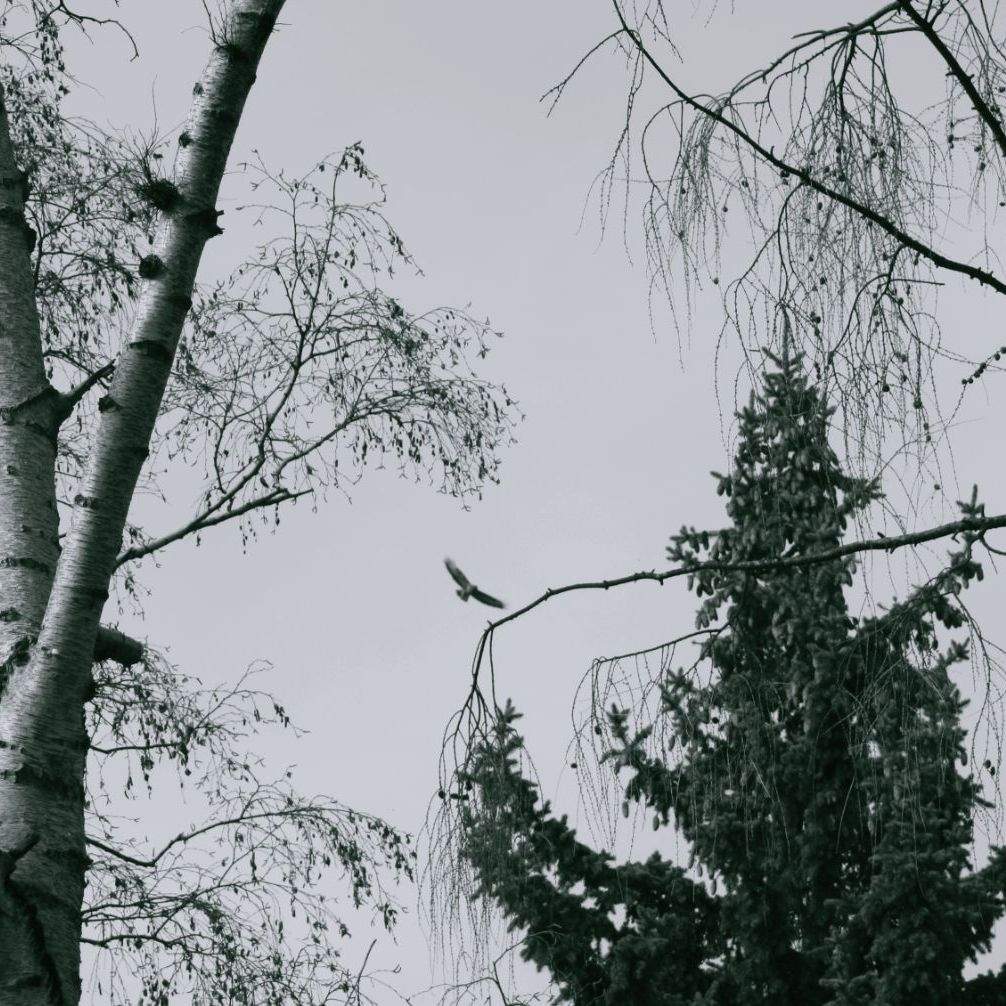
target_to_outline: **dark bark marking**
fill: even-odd
[[[16,882],[9,881],[6,886],[11,897],[19,906],[25,916],[39,962],[44,969],[39,984],[44,982],[47,986],[46,990],[51,1006],[66,1006],[58,968],[48,949],[44,927],[34,906]]]
[[[217,51],[227,56],[236,62],[243,63],[251,62],[255,56],[233,42],[227,42],[217,46]]]
[[[10,189],[19,188],[21,193],[22,201],[27,200],[30,190],[30,186],[27,174],[21,171],[15,171],[15,174],[0,177],[0,189]]]
[[[208,110],[206,114],[216,119],[222,126],[230,128],[236,128],[238,121],[238,115],[227,108],[216,107]]]
[[[121,407],[117,401],[110,395],[106,395],[99,398],[97,405],[99,412],[102,413],[112,410],[120,410]]]
[[[153,340],[139,340],[129,343],[130,349],[140,352],[144,355],[161,361],[170,364],[173,359],[173,354],[163,343]]]
[[[218,226],[218,218],[224,211],[211,208],[206,208],[199,210],[187,213],[186,218],[204,230],[209,238],[222,234],[223,230]]]
[[[27,244],[29,255],[33,249],[37,238],[36,233],[26,220],[23,210],[12,206],[2,206],[0,210],[0,224],[7,224],[16,227],[21,230]]]
[[[102,606],[108,597],[108,593],[107,589],[81,589],[80,593],[91,601],[93,605]]]
[[[19,620],[22,617],[19,611],[13,607],[10,607],[0,610],[0,622],[11,622]]]
[[[44,977],[41,973],[37,972],[33,974],[9,981],[4,987],[11,991],[27,990],[37,988],[42,986],[44,981]]]
[[[28,421],[24,425],[25,429],[37,434],[54,447],[58,447],[58,441],[56,431],[41,423]]]
[[[32,645],[35,641],[35,637],[27,636],[23,636],[15,640],[4,667],[14,664],[21,666],[27,663],[30,656],[30,650]]]
[[[22,523],[20,526],[22,532],[26,534],[36,534],[39,536],[48,540],[46,531],[42,528],[38,528],[28,524]],[[58,535],[55,540],[58,544]]]
[[[49,565],[39,560],[29,557],[2,557],[0,560],[0,568],[12,569],[13,568],[21,568],[30,569],[50,576],[53,575],[53,570]]]
[[[66,1006],[59,970],[49,950],[43,924],[36,907],[20,885],[11,879],[11,875],[19,860],[37,844],[38,836],[33,834],[19,850],[0,850],[0,886],[19,909],[24,917],[38,964],[42,970],[34,976],[27,976],[18,983],[7,988],[36,988],[44,986],[51,1006]]]
[[[10,878],[20,860],[38,844],[39,836],[32,833],[19,847],[11,849],[0,848],[0,888],[20,911],[26,921],[37,963],[41,970],[8,983],[6,987],[11,990],[45,987],[51,1006],[65,1006],[61,980],[57,966],[48,949],[44,928],[34,905],[19,885]]]
[[[24,666],[30,658],[31,647],[36,641],[38,637],[30,636],[22,636],[14,641],[6,660],[0,664],[0,698],[2,700],[13,666]],[[0,747],[15,749],[15,745],[9,744],[0,740]],[[0,772],[0,778],[6,777],[12,774]]]
[[[191,135],[187,131],[183,131],[178,138],[179,145],[184,148],[189,146],[193,141]]]
[[[27,765],[22,765],[16,769],[0,770],[0,779],[22,786],[42,791],[48,795],[54,794],[63,799],[82,802],[84,798],[83,782],[69,781],[59,775],[39,770]]]
[[[18,847],[10,849],[0,848],[0,886],[6,885],[18,861],[36,845],[39,839],[38,834],[32,834]]]
[[[74,498],[74,504],[85,509],[96,510],[100,508],[101,500],[97,497],[88,496],[81,494],[77,494]]]

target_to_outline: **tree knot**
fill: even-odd
[[[141,279],[154,279],[162,275],[165,271],[165,265],[162,259],[156,254],[149,254],[140,259],[138,269],[138,273]]]

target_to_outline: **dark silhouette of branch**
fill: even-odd
[[[556,596],[578,590],[601,589],[605,590],[637,582],[652,581],[661,585],[667,580],[706,571],[737,572],[755,573],[805,567],[869,551],[881,551],[892,552],[897,549],[963,533],[983,533],[990,530],[1006,527],[1006,513],[986,518],[968,518],[940,525],[926,530],[895,536],[881,536],[874,540],[853,542],[817,553],[781,558],[754,560],[733,563],[712,561],[693,564],[662,571],[643,571],[607,580],[581,582],[548,589],[538,597],[524,606],[489,624],[483,634],[484,638],[503,625],[529,612]]]
[[[67,5],[66,0],[58,0],[45,17],[51,17],[56,14],[61,14],[67,21],[76,25],[85,36],[90,39],[87,29],[87,25],[94,25],[99,27],[110,26],[117,28],[128,41],[132,50],[131,62],[139,58],[139,51],[137,43],[133,35],[121,20],[115,18],[101,17],[80,13],[72,9]]]
[[[492,712],[480,684],[480,674],[488,656],[492,698],[495,703],[494,673],[492,645],[495,631],[560,595],[582,590],[607,590],[633,583],[650,581],[661,585],[668,580],[703,572],[741,572],[756,573],[807,567],[870,551],[892,552],[896,549],[963,534],[969,534],[979,541],[986,531],[1006,527],[1006,513],[989,517],[969,517],[921,531],[863,541],[852,542],[816,553],[737,562],[712,561],[693,563],[662,571],[642,571],[611,579],[579,582],[549,589],[527,604],[488,624],[480,636],[472,662],[470,686],[464,702],[445,728],[443,752],[453,746],[457,765],[466,762],[472,751],[461,737],[463,723],[467,716],[474,732],[478,732],[478,724]]]
[[[286,810],[271,810],[258,813],[242,813],[228,818],[216,819],[205,825],[177,835],[160,848],[155,854],[146,858],[135,857],[92,836],[86,838],[87,844],[99,849],[124,862],[137,866],[151,868],[155,866],[173,849],[213,831],[231,828],[236,825],[247,825],[257,821],[272,822],[286,818],[295,819],[305,815],[305,808],[298,805]]]
[[[989,105],[977,89],[971,77],[935,29],[932,21],[918,11],[910,0],[900,0],[897,6],[919,29],[922,34],[937,52],[970,100],[977,114],[992,134],[1003,155],[1006,156],[1006,134],[1000,117]]]
[[[116,629],[100,625],[97,636],[94,651],[94,662],[100,662],[106,660],[112,660],[126,667],[131,666],[141,660],[146,646],[139,641],[123,633]]]

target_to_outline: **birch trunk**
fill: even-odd
[[[90,458],[62,554],[59,550],[54,469],[62,397],[46,382],[29,259],[31,236],[24,223],[22,186],[0,93],[0,721],[0,1006],[68,1006],[79,1002],[81,909],[87,864],[84,830],[84,773],[88,745],[83,716],[100,616],[123,535],[126,517],[163,396],[205,242],[217,231],[216,199],[236,129],[259,62],[285,0],[237,0],[196,90],[179,155],[177,182],[182,202],[164,221],[141,271],[147,284],[140,299],[134,337],[120,357],[105,407],[97,421]]]

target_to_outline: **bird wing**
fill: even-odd
[[[445,558],[444,563],[449,573],[454,580],[462,589],[466,589],[471,586],[470,582],[467,578],[450,558]]]
[[[506,608],[505,603],[475,587],[471,596],[475,599],[486,605],[498,608]]]

